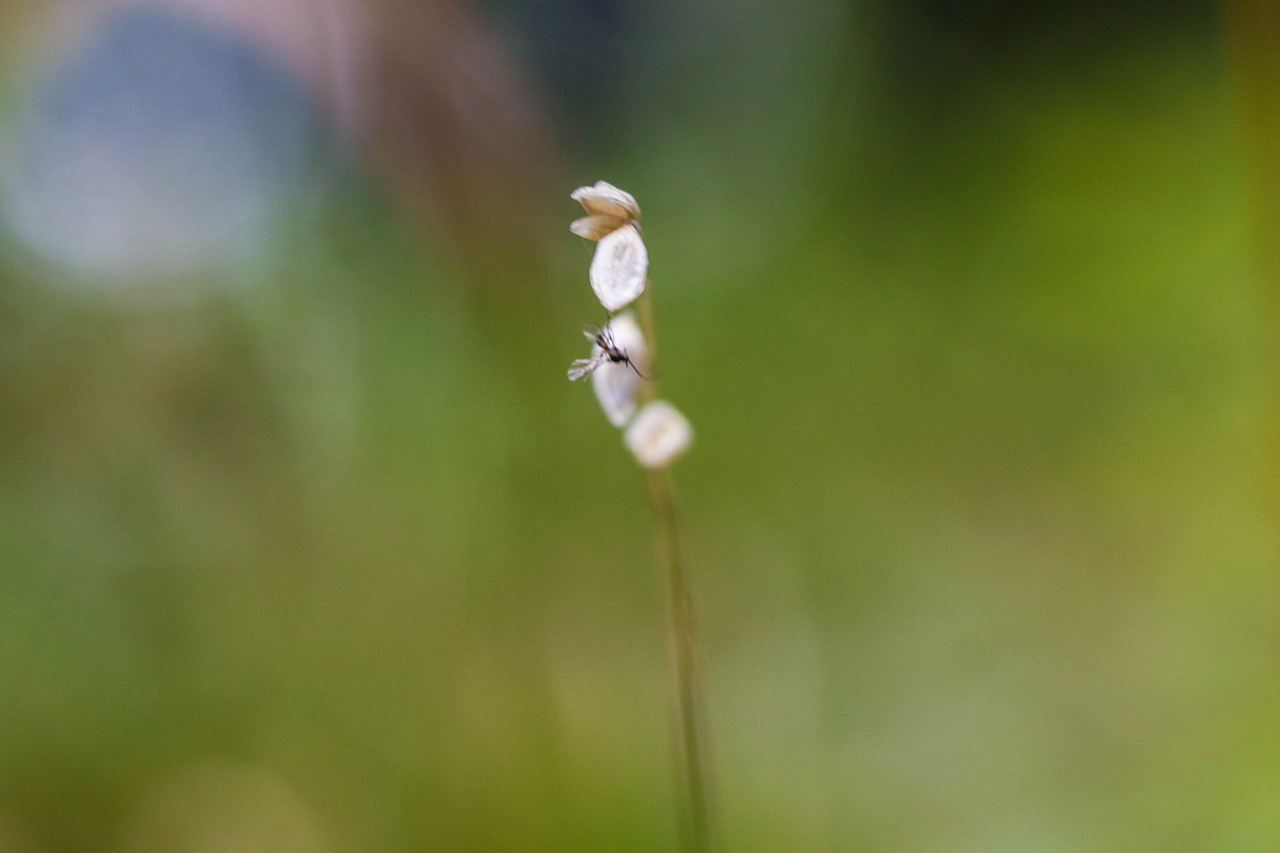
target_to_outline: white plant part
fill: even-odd
[[[675,407],[663,400],[655,400],[645,405],[636,416],[624,434],[624,441],[639,463],[646,468],[658,469],[667,467],[687,451],[692,442],[693,432],[690,423]]]
[[[600,238],[589,272],[590,283],[601,304],[611,313],[626,307],[643,293],[646,285],[648,264],[647,250],[634,223],[629,223]]]
[[[599,181],[593,186],[586,186],[578,188],[571,194],[571,198],[581,204],[588,214],[610,217],[625,221],[640,218],[640,210],[634,196],[604,181]]]

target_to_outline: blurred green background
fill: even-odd
[[[677,849],[662,600],[641,476],[587,389],[564,381],[568,361],[586,354],[580,325],[604,318],[585,280],[593,246],[568,233],[574,187],[604,178],[639,198],[661,336],[662,391],[694,421],[698,443],[676,469],[698,606],[726,851],[1273,851],[1280,848],[1273,337],[1267,255],[1275,249],[1267,102],[1247,45],[1275,36],[1247,12],[1194,2],[727,2],[243,3],[0,3],[5,49],[0,114],[0,851],[656,851]]]

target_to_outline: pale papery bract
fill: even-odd
[[[693,439],[693,432],[690,422],[671,404],[663,400],[656,400],[647,404],[641,409],[625,432],[624,441],[638,462],[644,467],[655,469],[668,467],[689,449]]]
[[[571,232],[586,239],[597,241],[601,239],[629,222],[629,220],[612,216],[597,214],[593,214],[574,220],[569,227]]]
[[[640,218],[640,208],[632,195],[604,181],[598,181],[595,185],[580,187],[571,193],[571,198],[581,204],[588,214],[604,215],[627,220]]]
[[[647,250],[636,226],[629,223],[600,238],[589,272],[589,278],[592,288],[602,305],[611,313],[618,311],[629,305],[643,293],[646,285],[648,264]]]

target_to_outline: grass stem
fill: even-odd
[[[673,735],[686,849],[692,853],[708,853],[716,848],[713,837],[714,815],[710,768],[710,755],[703,712],[703,689],[691,585],[683,558],[682,531],[673,479],[669,468],[646,469],[647,486],[654,519],[655,543],[660,569],[666,583],[669,644],[675,707]],[[650,285],[646,280],[646,286],[636,305],[638,318],[649,348],[649,369],[656,371],[658,339]],[[642,398],[648,400],[658,397],[658,383],[654,381],[643,383]]]
[[[673,483],[669,469],[649,469],[646,473],[650,501],[653,509],[657,553],[666,582],[668,601],[668,628],[676,707],[674,736],[687,850],[693,853],[708,853],[713,850],[713,801],[704,721],[702,717],[703,693],[691,586],[684,564],[680,521]]]

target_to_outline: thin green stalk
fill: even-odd
[[[657,553],[666,582],[668,601],[668,627],[676,706],[675,735],[677,764],[683,803],[687,849],[696,853],[706,853],[714,849],[712,836],[713,810],[708,752],[702,715],[703,691],[698,655],[698,644],[690,583],[684,564],[680,521],[670,472],[666,469],[649,469],[646,473],[650,501],[653,509]]]
[[[677,773],[683,813],[685,848],[693,853],[708,853],[716,848],[713,837],[714,812],[710,768],[710,756],[703,713],[703,690],[691,585],[683,558],[682,532],[674,485],[669,468],[646,469],[646,482],[654,520],[655,544],[660,570],[666,582],[669,644],[675,703],[674,735]],[[645,291],[637,301],[638,319],[648,344],[651,367],[657,364],[657,336],[650,288],[646,282]],[[648,382],[642,391],[645,400],[658,397],[657,382]]]
[[[644,333],[648,354],[650,372],[655,372],[658,359],[658,343],[650,283],[647,277],[644,291],[635,303],[640,327]],[[642,383],[639,394],[641,404],[658,397],[657,373],[654,377],[651,381]]]

